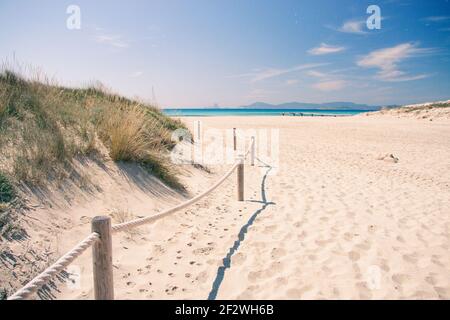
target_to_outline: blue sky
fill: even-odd
[[[119,93],[151,100],[153,87],[159,104],[164,107],[210,106],[216,103],[222,106],[237,106],[259,101],[278,103],[293,101],[311,102],[348,101],[377,105],[414,103],[436,100],[450,99],[450,0],[372,0],[307,1],[221,0],[138,1],[86,0],[54,1],[50,0],[0,0],[0,58],[10,64],[21,63],[39,68],[65,85],[82,86],[97,80]],[[381,30],[369,30],[365,23],[369,16],[366,12],[368,5],[377,5],[381,10]],[[77,5],[81,11],[81,29],[67,29],[66,22],[70,15],[66,12],[68,5]]]

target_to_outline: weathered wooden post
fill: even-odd
[[[237,141],[236,132],[236,128],[233,128],[233,143],[234,149],[232,150],[236,151],[237,149]]]
[[[255,138],[253,135],[251,138],[251,166],[254,166],[255,165],[256,149],[255,142]]]
[[[238,194],[238,201],[244,201],[244,158],[243,156],[239,156],[239,163],[237,169],[237,180],[238,186],[237,190]]]
[[[113,272],[112,255],[111,218],[106,216],[98,216],[93,218],[92,223],[92,231],[98,233],[100,237],[99,241],[93,244],[93,263],[94,285],[94,294],[96,300],[114,300]]]

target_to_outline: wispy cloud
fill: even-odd
[[[303,70],[314,68],[329,64],[327,63],[312,63],[310,64],[306,64],[298,65],[288,68],[266,68],[258,70],[248,73],[231,76],[232,78],[241,77],[249,77],[251,82],[257,82],[269,79],[291,73]]]
[[[357,66],[368,68],[378,68],[377,78],[384,81],[407,81],[416,80],[428,77],[429,75],[425,74],[413,75],[409,75],[403,71],[399,70],[398,64],[405,59],[433,52],[435,50],[428,48],[418,48],[416,44],[412,43],[403,43],[393,47],[376,50],[361,58],[357,62]]]
[[[349,20],[345,22],[344,22],[342,26],[337,29],[338,31],[346,33],[359,34],[365,34],[367,33],[364,29],[366,22],[362,20]]]
[[[285,84],[289,86],[291,86],[297,84],[299,81],[296,79],[290,79],[286,80]]]
[[[306,74],[314,78],[317,78],[319,82],[313,84],[311,88],[317,89],[321,91],[335,91],[340,90],[352,84],[349,81],[342,79],[340,70],[325,72],[314,70],[309,70]],[[339,72],[338,76],[334,75]]]
[[[319,78],[323,78],[328,77],[328,74],[314,70],[310,70],[306,73],[310,76]]]
[[[324,91],[334,91],[339,90],[345,87],[346,85],[346,81],[344,80],[332,80],[328,81],[323,81],[313,84],[312,87],[319,90]]]
[[[129,47],[129,43],[124,40],[123,40],[122,36],[118,35],[112,35],[103,33],[95,36],[95,40],[99,43],[102,43],[108,45],[118,48],[125,48]]]
[[[428,22],[442,22],[450,20],[450,16],[431,16],[421,19]]]
[[[307,52],[313,55],[322,55],[340,52],[345,50],[346,48],[341,46],[337,46],[329,45],[325,43],[320,43],[322,44],[318,47],[312,48]]]

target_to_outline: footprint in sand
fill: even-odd
[[[165,289],[165,291],[167,295],[171,295],[175,294],[178,289],[178,286],[174,286],[170,285],[169,287]]]
[[[348,254],[348,255],[350,259],[350,260],[355,261],[359,260],[360,258],[360,254],[358,252],[354,251],[350,251]]]
[[[253,271],[249,273],[247,277],[250,282],[254,282],[261,278],[263,274],[263,271],[259,270],[261,271]]]
[[[302,233],[298,235],[297,234],[297,239],[299,240],[303,240],[308,234],[306,231],[302,231]]]
[[[286,250],[282,248],[273,248],[271,252],[271,257],[274,259],[278,259],[286,255]]]
[[[203,272],[199,273],[195,279],[197,281],[200,283],[205,283],[208,277],[208,275],[207,271],[201,271]]]
[[[436,255],[432,255],[431,262],[436,265],[443,267],[445,267],[442,263],[439,258],[440,257]]]
[[[266,226],[264,230],[264,233],[269,233],[275,231],[277,229],[277,225],[274,225],[270,226]]]
[[[374,225],[369,225],[367,229],[369,233],[374,233],[376,230],[376,226]]]
[[[193,254],[196,255],[209,255],[214,248],[212,247],[202,247],[204,248],[200,248],[193,250]]]
[[[425,283],[426,282],[431,285],[434,286],[437,284],[437,281],[434,273],[430,273],[425,279]]]
[[[299,222],[294,223],[294,227],[299,228],[303,225],[303,222],[301,221],[297,221]]]
[[[405,260],[407,262],[415,264],[418,260],[417,254],[413,253],[414,254],[406,254],[402,256],[403,260]]]
[[[354,235],[348,232],[347,231],[344,235],[344,239],[347,241],[349,241],[353,239]]]
[[[360,243],[356,245],[357,248],[365,251],[369,250],[371,247],[371,242],[367,240],[365,241]]]
[[[365,300],[372,299],[372,293],[368,286],[367,282],[358,282],[356,285],[359,295],[359,298]]]
[[[288,289],[286,293],[288,299],[301,299],[304,294],[309,291],[312,290],[313,287],[311,285],[307,285],[300,288],[296,288]]]
[[[82,216],[80,219],[80,221],[82,224],[86,224],[91,222],[91,218],[90,218],[86,216]]]
[[[242,264],[246,259],[246,255],[243,253],[236,253],[232,258],[232,265],[237,266]]]
[[[390,271],[390,266],[389,268],[388,261],[386,259],[382,259],[380,263],[380,267],[383,271],[388,272]]]
[[[410,276],[409,276],[405,274],[395,274],[393,275],[392,276],[392,280],[397,284],[401,285],[410,279]]]
[[[326,240],[326,239],[324,240],[315,240],[315,244],[316,244],[320,247],[326,246],[328,244],[332,243],[333,241],[332,239]]]
[[[279,277],[275,279],[277,285],[280,286],[284,286],[288,284],[288,279],[285,277]]]
[[[308,259],[312,261],[315,261],[317,259],[316,255],[312,254],[311,254],[307,256]]]

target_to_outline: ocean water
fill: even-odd
[[[305,116],[348,116],[355,115],[360,113],[367,112],[367,110],[324,110],[302,109],[243,109],[209,108],[198,108],[194,109],[163,109],[162,112],[169,116],[282,116],[283,114],[291,116],[294,112],[298,117],[302,114]]]

